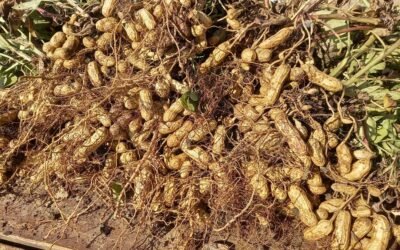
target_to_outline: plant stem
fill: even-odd
[[[340,75],[343,71],[346,66],[350,63],[350,56],[352,55],[348,55],[331,71],[330,75],[334,77],[336,77]],[[367,41],[366,41],[352,58],[356,59],[357,58],[367,51],[371,45],[375,42],[376,38],[374,35],[370,35]]]
[[[321,19],[330,19],[345,20],[362,23],[372,24],[373,25],[377,25],[380,23],[380,19],[378,18],[364,18],[360,17],[346,16],[338,14],[325,14],[321,15],[314,15],[312,16]]]
[[[360,79],[358,78],[368,72],[368,70],[369,70],[377,64],[379,63],[392,53],[395,50],[400,47],[400,39],[397,40],[397,41],[390,46],[380,54],[376,57],[369,63],[354,75],[348,80],[343,83],[346,86],[348,86]]]

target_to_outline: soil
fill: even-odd
[[[68,193],[61,187],[52,193],[57,202],[53,202],[48,193],[42,186],[34,189],[26,185],[19,185],[9,190],[0,190],[0,232],[6,235],[13,235],[73,249],[176,249],[169,245],[174,241],[177,228],[167,233],[157,243],[155,247],[152,243],[139,246],[133,240],[139,236],[131,231],[127,221],[121,218],[113,218],[112,210],[108,208],[100,201],[88,196],[84,196],[86,188],[82,187],[76,187]],[[282,249],[273,246],[269,247],[260,246],[256,247],[240,240],[231,238],[227,241],[211,236],[208,244],[204,245],[202,249],[206,250],[251,249]],[[310,249],[310,245],[304,242],[300,231],[295,229],[289,244],[286,249]],[[9,246],[0,240],[0,250],[7,249],[27,249]],[[313,249],[324,249],[317,246],[313,244]],[[67,223],[68,219],[72,214],[76,215]],[[143,233],[140,237],[147,243]],[[60,212],[64,213],[64,221]]]
[[[133,249],[133,243],[125,239],[129,238],[125,235],[129,230],[127,223],[122,219],[108,219],[112,214],[111,210],[107,209],[106,207],[86,196],[80,203],[79,195],[71,195],[66,199],[60,200],[57,204],[60,210],[58,210],[56,204],[52,202],[45,190],[39,191],[39,188],[31,194],[14,190],[3,191],[0,195],[0,231],[4,234],[11,234],[31,239],[53,243],[57,245],[74,249],[110,249],[115,247],[118,249]],[[63,212],[67,218],[75,210],[82,214],[78,217],[71,220],[67,223],[63,220],[59,211]],[[87,212],[81,212],[90,207]],[[121,241],[122,237],[126,240]]]

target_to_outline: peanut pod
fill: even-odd
[[[304,235],[304,239],[310,241],[316,241],[321,239],[329,235],[333,230],[333,224],[331,220],[320,220],[317,224],[306,229],[305,230],[303,234]]]
[[[216,127],[217,126],[217,122],[214,120],[210,120],[208,121],[204,121],[188,134],[188,139],[192,141],[198,142],[203,140],[207,135],[208,134],[212,132]]]
[[[372,227],[372,234],[366,249],[382,250],[386,250],[388,246],[389,241],[391,237],[391,228],[390,224],[388,220],[384,215],[379,215],[377,214],[373,216]]]
[[[79,163],[83,163],[90,154],[97,150],[100,146],[104,144],[108,138],[108,132],[107,128],[103,127],[99,127],[87,140],[84,141],[82,145],[77,148],[74,153],[73,158]]]
[[[290,148],[303,163],[306,168],[309,168],[311,164],[311,160],[309,156],[308,147],[302,138],[301,134],[299,132],[291,123],[288,118],[284,111],[280,109],[275,108],[270,110],[269,114],[274,121],[275,122],[275,126],[279,131],[285,138]]]
[[[323,88],[328,91],[334,92],[338,92],[342,90],[343,89],[343,85],[340,80],[326,74],[318,69],[314,66],[309,64],[303,64],[301,67],[305,72],[310,82],[311,82]]]
[[[278,46],[287,41],[287,40],[292,34],[294,30],[294,28],[292,27],[285,27],[278,31],[277,33],[263,41],[258,45],[259,48],[268,49],[273,49]]]
[[[336,250],[347,250],[350,243],[351,223],[351,217],[350,212],[349,212],[345,210],[340,210],[342,211],[339,211],[335,220],[333,236],[332,242],[331,245],[331,249]]]
[[[289,189],[288,194],[290,200],[299,211],[299,216],[301,221],[308,226],[314,226],[317,224],[318,220],[312,209],[313,209],[312,205],[306,194],[306,193],[303,189],[296,185],[291,185]]]

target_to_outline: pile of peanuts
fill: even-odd
[[[51,105],[65,105],[81,112],[76,117],[66,118],[52,143],[45,150],[29,156],[29,160],[35,163],[30,178],[33,183],[41,183],[46,176],[56,176],[62,179],[78,171],[78,166],[94,163],[97,156],[100,171],[99,179],[106,187],[117,177],[131,183],[133,195],[131,201],[137,211],[147,207],[154,213],[173,208],[181,212],[188,211],[192,214],[190,223],[204,228],[211,224],[210,213],[204,207],[212,192],[228,193],[238,175],[242,177],[249,188],[254,191],[257,201],[261,203],[272,200],[284,208],[288,216],[295,216],[305,225],[304,240],[316,241],[331,235],[331,249],[386,249],[393,234],[400,242],[400,227],[381,214],[376,213],[369,202],[369,197],[380,197],[381,190],[365,181],[373,169],[374,153],[362,146],[354,150],[346,140],[339,139],[338,132],[354,122],[335,111],[326,119],[317,121],[311,115],[301,121],[293,117],[281,94],[289,86],[307,86],[311,95],[322,95],[323,91],[335,96],[344,89],[341,81],[325,73],[309,62],[289,62],[279,49],[282,44],[290,43],[298,28],[288,25],[238,51],[237,46],[246,29],[246,24],[242,22],[243,11],[227,5],[225,29],[238,35],[230,37],[224,29],[212,29],[217,21],[204,12],[205,3],[188,0],[144,1],[128,15],[116,10],[118,0],[104,0],[101,9],[101,17],[96,20],[93,33],[82,35],[79,28],[88,19],[75,14],[42,48],[52,65],[51,74],[55,75],[67,72],[78,72],[66,81],[52,81],[50,94],[45,103],[40,98],[40,88],[36,85],[23,91],[17,101],[19,108],[0,113],[0,127],[15,121],[26,122],[51,119],[44,114],[51,112]],[[197,74],[202,75],[219,70],[243,80],[243,74],[252,74],[257,80],[253,87],[230,86],[225,97],[233,106],[232,112],[222,117],[203,117],[198,110],[189,110],[181,97],[196,88],[196,83],[174,77],[171,71],[182,54],[191,59],[204,52],[207,57],[194,66]],[[186,39],[187,47],[179,50],[167,30],[166,18],[177,8],[183,9],[186,16],[176,15],[177,32]],[[273,165],[259,157],[280,149],[294,163]],[[252,147],[253,152],[240,158],[238,165],[229,164],[231,154],[241,142]],[[104,97],[109,90],[112,106],[96,101],[87,106],[86,97],[102,91]],[[0,151],[6,151],[13,145],[10,139],[0,135]],[[6,181],[7,164],[2,161],[0,165],[0,184]],[[113,87],[120,88],[121,79],[129,79],[120,92],[112,92]],[[228,70],[222,67],[229,62],[237,63],[238,67]],[[261,226],[268,226],[267,219],[257,214]],[[11,89],[0,94],[5,96],[13,94]],[[134,78],[134,74],[142,76],[143,81]],[[239,134],[238,139],[233,139],[233,134]],[[191,63],[187,60],[178,64]]]

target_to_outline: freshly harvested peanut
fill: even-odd
[[[241,29],[242,25],[241,25],[240,21],[239,21],[236,19],[227,18],[226,20],[228,25],[232,28],[230,29],[237,30]]]
[[[163,199],[164,203],[167,207],[172,207],[174,202],[177,191],[178,191],[177,184],[174,178],[167,178],[167,179],[164,184],[164,195]]]
[[[381,215],[377,214],[373,216],[372,227],[373,227],[371,232],[372,232],[371,238],[368,244],[366,249],[382,250],[386,250],[388,246],[389,241],[391,237],[391,227],[389,222],[387,218],[383,215]]]
[[[257,60],[262,63],[269,62],[271,60],[272,56],[272,50],[268,49],[260,48],[256,48],[255,53],[256,51]]]
[[[213,22],[211,18],[203,12],[198,10],[195,10],[195,9],[191,11],[190,16],[193,16],[199,23],[203,24],[206,28],[210,28],[212,26]]]
[[[192,141],[198,142],[203,140],[206,136],[216,128],[217,124],[218,123],[214,120],[209,120],[204,121],[188,134],[188,139]]]
[[[251,63],[255,61],[257,56],[256,52],[254,52],[256,51],[250,48],[248,48],[244,49],[241,53],[241,58],[243,62],[247,63]]]
[[[212,184],[211,179],[207,178],[201,178],[199,181],[199,192],[204,195],[207,194],[209,194],[211,190],[211,186]]]
[[[84,47],[88,48],[92,48],[96,47],[97,43],[96,45],[96,40],[93,38],[89,36],[87,36],[82,39],[82,43],[84,46]]]
[[[42,47],[43,52],[45,52],[47,54],[54,52],[54,50],[57,48],[55,47],[54,46],[49,43],[51,42],[45,42]]]
[[[382,195],[382,191],[377,187],[373,185],[369,185],[367,186],[368,194],[375,197],[380,197]]]
[[[154,104],[151,91],[148,89],[141,89],[139,93],[139,107],[140,113],[143,119],[147,121],[148,121],[152,119],[154,115],[154,111],[153,108]]]
[[[223,151],[225,148],[225,143],[226,129],[224,125],[219,125],[216,129],[215,133],[214,134],[213,141],[212,152],[217,155],[220,155]]]
[[[231,45],[229,41],[225,41],[217,46],[212,52],[210,56],[200,65],[200,71],[201,73],[205,73],[210,69],[213,67],[217,66],[222,63],[225,58],[230,54],[230,51]]]
[[[211,161],[211,156],[203,149],[197,146],[192,148],[189,145],[188,141],[187,140],[183,140],[185,141],[182,141],[181,146],[182,151],[186,154],[193,160],[198,163],[199,163],[199,167],[206,170]]]
[[[294,27],[285,27],[278,31],[277,33],[270,37],[260,43],[258,47],[260,48],[267,49],[273,49],[278,46],[287,41],[287,40],[292,34],[294,30]]]
[[[149,65],[144,58],[138,58],[138,56],[136,54],[132,53],[128,55],[126,59],[130,64],[136,68],[141,70],[143,71],[147,70],[150,66]]]
[[[333,224],[331,220],[320,220],[316,225],[306,228],[303,234],[305,240],[312,241],[316,241],[321,239],[329,235],[333,230]]]
[[[356,245],[360,242],[360,240],[370,232],[372,228],[372,223],[371,219],[367,218],[356,218],[352,226],[351,240],[350,241],[349,249],[354,249]]]
[[[88,69],[87,70],[89,78],[91,82],[94,87],[99,87],[103,85],[102,77],[98,65],[96,61],[92,61],[87,64]]]
[[[192,163],[189,161],[185,161],[181,166],[181,168],[179,170],[180,177],[184,179],[185,178],[187,178],[190,174],[192,170]]]
[[[329,215],[328,211],[322,208],[318,208],[315,212],[318,218],[318,219],[323,220],[324,220],[328,219]]]
[[[300,133],[301,134],[303,139],[306,140],[308,137],[308,131],[306,127],[298,120],[294,118],[293,117],[294,124],[296,128]]]
[[[68,36],[66,40],[62,46],[62,47],[70,52],[71,52],[77,49],[79,45],[80,41],[78,37],[74,36]]]
[[[162,5],[161,4],[157,4],[154,8],[152,13],[153,15],[156,19],[161,20],[165,13]]]
[[[138,108],[139,106],[138,100],[135,98],[133,98],[129,96],[125,96],[123,99],[124,107],[129,110],[133,110]]]
[[[136,29],[135,24],[131,22],[129,22],[124,25],[124,29],[129,39],[133,42],[138,42],[140,41],[140,37],[139,33]]]
[[[275,126],[284,137],[285,137],[290,148],[303,163],[306,168],[309,168],[311,164],[311,160],[309,156],[308,147],[302,138],[301,134],[299,132],[288,119],[288,118],[284,111],[278,108],[274,108],[269,111],[270,117],[275,121]]]
[[[185,121],[182,126],[178,129],[172,134],[170,134],[167,138],[167,146],[171,148],[179,146],[182,140],[193,128],[193,122],[189,121]]]
[[[98,121],[105,127],[110,127],[112,123],[109,113],[102,107],[100,106],[96,106],[98,107],[94,107],[91,111],[91,114],[95,116]]]
[[[336,147],[336,152],[338,160],[338,171],[340,175],[348,174],[351,170],[352,164],[352,153],[349,147],[343,142]]]
[[[118,142],[116,146],[115,147],[116,154],[117,153],[119,154],[124,153],[129,151],[129,148],[126,142]]]
[[[367,150],[368,149],[361,149],[353,151],[353,155],[357,160],[366,159],[371,159],[375,157],[376,157],[375,153]]]
[[[122,165],[126,165],[132,162],[137,161],[137,156],[135,152],[133,151],[126,151],[128,152],[121,153],[120,158],[119,156],[119,160]]]
[[[128,126],[129,132],[131,135],[131,136],[136,134],[141,130],[142,126],[142,119],[139,117],[137,117],[135,118],[130,121]]]
[[[264,98],[265,102],[263,103],[267,106],[270,106],[274,104],[278,99],[285,83],[288,78],[290,71],[290,66],[286,64],[281,64],[276,70],[272,77],[268,92],[267,92],[265,97]]]
[[[67,38],[65,33],[61,32],[56,32],[51,38],[49,42],[49,46],[50,45],[54,48],[58,48],[62,46],[66,40]]]
[[[98,50],[94,53],[95,60],[100,64],[100,65],[108,67],[111,67],[115,65],[115,60],[114,56],[109,56],[105,55],[102,51]]]
[[[113,39],[113,33],[107,32],[105,32],[98,38],[96,42],[98,49],[103,50],[107,49],[112,43]]]
[[[205,40],[206,37],[205,36],[207,29],[204,25],[200,24],[198,25],[193,25],[191,29],[191,32],[193,36],[199,38],[201,40]]]
[[[352,164],[350,173],[344,174],[343,173],[342,177],[350,181],[357,181],[365,177],[370,171],[372,167],[372,163],[370,159],[361,159],[363,160],[358,160],[354,163]]]
[[[357,188],[353,186],[346,184],[338,183],[334,183],[331,185],[332,191],[333,189],[336,193],[337,192],[348,195],[355,195],[353,194],[357,193]]]
[[[183,153],[176,155],[172,154],[170,155],[166,155],[165,161],[168,168],[172,170],[178,170],[182,167],[183,163],[187,161],[188,160],[188,156],[184,153]]]
[[[319,141],[313,138],[311,138],[308,140],[308,144],[311,152],[311,159],[314,164],[319,167],[324,167],[326,163],[326,159],[323,147]]]
[[[328,131],[326,134],[327,136],[327,143],[328,147],[332,149],[333,148],[334,148],[339,144],[339,140],[338,139],[334,133]]]
[[[303,70],[299,67],[295,67],[291,68],[289,79],[292,81],[301,82],[305,79],[305,74],[304,70]]]
[[[95,25],[97,30],[101,32],[111,32],[118,28],[118,23],[119,23],[117,19],[113,17],[106,17],[104,18],[103,18],[98,21],[97,21]]]
[[[234,115],[236,119],[243,120],[248,120],[255,121],[259,119],[262,114],[263,113],[257,110],[256,109],[256,108],[249,105],[245,105],[241,103],[234,105]]]
[[[117,71],[120,73],[128,73],[129,71],[130,66],[128,62],[124,60],[119,60],[117,63]]]
[[[79,140],[84,140],[90,136],[91,134],[90,130],[88,126],[83,124],[80,124],[80,125],[74,128],[68,132],[63,135],[62,138],[61,138],[63,142],[67,143],[69,142],[73,142]]]
[[[63,61],[65,60],[61,59],[56,59],[54,62],[52,69],[53,74],[54,73],[58,73],[61,70],[63,66]],[[53,57],[50,58],[54,59]]]
[[[182,118],[175,121],[162,123],[159,124],[159,128],[158,129],[159,133],[165,135],[170,134],[174,132],[182,126],[183,122],[183,118]]]
[[[253,188],[254,189],[256,194],[260,197],[261,200],[263,200],[267,199],[270,193],[269,186],[268,188],[268,183],[266,179],[263,175],[259,174],[255,174],[251,179],[250,184]]]
[[[82,89],[82,85],[80,82],[76,81],[75,81],[70,84],[65,83],[65,84],[58,85],[54,88],[53,92],[55,96],[62,96],[60,97],[76,94]]]
[[[331,247],[333,249],[343,250],[347,250],[350,243],[351,227],[351,216],[349,212],[345,210],[340,210],[342,211],[339,211],[335,220],[333,236]]]
[[[71,36],[75,35],[74,32],[74,25],[66,23],[62,26],[62,32],[66,34],[67,36]]]
[[[100,127],[87,139],[84,141],[82,145],[75,150],[73,157],[78,163],[83,163],[90,154],[97,150],[100,146],[104,144],[108,138],[108,131],[106,127]]]
[[[172,103],[170,107],[164,112],[163,117],[163,121],[166,122],[173,121],[179,113],[180,113],[184,110],[184,106],[183,106],[181,101],[182,100],[178,99],[173,103]]]
[[[67,49],[63,48],[56,48],[53,53],[52,57],[55,59],[68,59],[71,55],[71,54]]]
[[[155,86],[155,90],[156,94],[162,98],[165,98],[169,96],[171,88],[169,81],[168,81],[164,79],[160,79],[156,82]]]
[[[309,81],[323,88],[328,91],[334,92],[338,92],[342,90],[343,89],[343,85],[340,80],[326,74],[318,69],[314,66],[309,64],[304,64],[300,67],[306,72],[307,78],[308,76]]]
[[[335,132],[340,128],[342,124],[339,113],[336,113],[330,117],[325,121],[323,126],[325,130],[331,132]]]
[[[112,16],[112,15],[117,4],[117,0],[104,0],[103,3],[102,7],[101,12],[104,17],[108,17]]]
[[[64,68],[69,69],[74,69],[79,67],[82,61],[82,58],[74,58],[72,59],[64,60],[63,63]]]
[[[345,200],[338,198],[333,198],[322,202],[319,206],[319,208],[327,210],[330,213],[336,212],[336,211],[340,210],[341,206],[345,203]]]
[[[141,171],[140,169],[139,173],[134,179],[133,184],[134,182],[133,199],[133,205],[134,205],[136,209],[144,207],[143,206],[144,200],[147,199],[146,194],[148,193],[145,191],[149,189],[152,182],[154,173],[153,174],[152,170],[148,164],[144,165],[146,166],[141,166]]]
[[[274,198],[281,202],[283,202],[287,199],[288,195],[288,193],[284,188],[280,186],[275,184],[276,183],[271,183],[271,193]]]
[[[312,209],[312,204],[308,198],[306,193],[303,189],[296,185],[291,185],[289,189],[288,194],[290,200],[299,211],[299,216],[301,221],[308,226],[314,226],[317,224],[318,220]]]
[[[147,10],[143,8],[139,10],[138,9],[137,14],[138,16],[141,20],[145,26],[148,30],[153,30],[156,26],[156,22],[152,14]]]
[[[323,147],[326,145],[327,141],[327,137],[325,132],[323,129],[322,125],[318,122],[311,118],[310,120],[310,124],[309,124],[313,129],[312,133],[311,133],[310,137],[319,141],[322,147]]]
[[[397,244],[400,244],[400,225],[393,224],[392,227],[392,231],[393,235],[395,238],[397,242]]]
[[[26,120],[32,116],[32,112],[25,110],[20,110],[18,113],[18,118],[21,122],[22,121]]]
[[[190,89],[187,84],[181,82],[174,79],[172,79],[170,75],[165,75],[166,80],[170,83],[171,88],[176,92],[180,94],[184,94],[188,92]]]
[[[366,217],[370,217],[372,213],[371,208],[370,208],[365,200],[361,198],[358,198],[354,203],[354,209],[352,209],[350,210],[353,217],[359,218]]]
[[[321,175],[317,172],[316,172],[312,174],[311,178],[307,180],[308,187],[313,194],[320,195],[325,193],[326,192],[326,188],[323,183]]]

